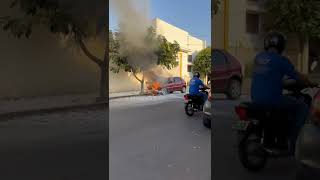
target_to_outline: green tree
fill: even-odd
[[[143,64],[139,64],[129,61],[127,56],[122,55],[119,50],[121,47],[121,43],[125,42],[125,38],[118,32],[110,32],[110,43],[109,48],[110,52],[109,56],[112,63],[111,71],[118,74],[122,70],[126,72],[131,72],[137,81],[139,81],[141,85],[141,94],[144,93],[144,87],[145,81],[144,76],[144,72],[149,69],[143,69]],[[146,39],[148,44],[156,44],[156,48],[153,51],[154,55],[156,55],[157,61],[154,65],[159,65],[168,69],[172,69],[178,65],[177,55],[180,50],[180,46],[176,41],[173,43],[168,42],[166,38],[160,35],[156,35],[156,34],[153,28],[149,28],[148,34],[146,34]],[[142,74],[141,78],[138,74]]]
[[[13,12],[17,11],[18,13],[0,17],[0,25],[4,31],[8,32],[17,38],[29,38],[32,34],[34,27],[41,26],[47,28],[49,32],[63,37],[78,46],[87,57],[90,60],[98,66],[100,70],[100,95],[99,99],[106,100],[107,94],[108,84],[107,84],[109,64],[107,47],[108,43],[107,32],[107,23],[106,10],[107,6],[106,1],[100,0],[95,0],[91,1],[81,0],[76,1],[74,0],[12,0],[11,4],[9,5]],[[89,39],[95,37],[99,37],[105,44],[105,50],[101,57],[92,53],[87,47],[86,42]]]
[[[294,35],[299,38],[300,54],[300,62],[304,68],[302,70],[305,74],[308,70],[308,50],[309,38],[319,38],[320,32],[320,2],[317,0],[270,0],[266,2],[266,8],[267,30],[275,30]]]
[[[214,15],[218,13],[219,8],[220,4],[220,0],[213,0],[212,6],[212,10],[211,10],[213,14]]]
[[[207,76],[210,74],[211,70],[211,47],[207,47],[199,52],[195,58],[194,62],[193,63],[193,69],[192,67],[193,72],[199,72],[204,75],[207,81]]]

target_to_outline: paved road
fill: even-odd
[[[107,114],[105,110],[97,110],[59,113],[18,118],[0,122],[0,167],[1,171],[0,176],[0,180],[92,180],[107,179],[107,175],[106,171],[107,165],[107,137],[105,131]]]
[[[129,179],[131,180],[182,179],[186,180],[201,179],[206,180],[210,179],[210,131],[201,126],[200,116],[189,118],[184,114],[181,94],[164,97],[147,98],[139,97],[113,101],[110,110],[110,180],[117,180]],[[108,151],[106,146],[107,140],[105,131],[107,114],[105,110],[97,109],[98,110],[67,112],[32,116],[9,119],[8,121],[0,121],[0,179],[7,180],[86,180],[94,180],[107,179],[106,169],[108,163],[106,157]]]
[[[227,180],[287,180],[293,180],[295,176],[295,165],[293,160],[287,159],[271,159],[268,163],[266,168],[262,171],[258,173],[250,173],[243,168],[238,160],[237,154],[236,143],[236,138],[235,133],[231,130],[232,122],[237,120],[236,114],[233,111],[233,107],[240,102],[238,101],[232,101],[226,100],[222,98],[213,103],[215,115],[214,117],[212,146],[213,150],[213,177],[218,180],[222,179]]]
[[[137,180],[209,180],[211,176],[210,167],[211,169],[210,138],[211,132],[203,127],[201,123],[201,117],[197,116],[190,118],[184,114],[182,99],[174,99],[171,101],[146,106],[122,108],[110,108],[110,180],[125,180],[123,179]]]
[[[200,115],[190,118],[184,114],[181,96],[173,95],[171,99],[159,98],[148,104],[144,103],[145,99],[140,99],[138,104],[128,99],[122,102],[118,100],[111,104],[110,115],[110,131],[109,135],[110,157],[110,180],[117,180],[129,179],[134,180],[174,180],[178,179],[189,180],[209,180],[211,176],[211,131],[203,128]],[[18,180],[22,179],[31,180],[89,180],[107,179],[106,169],[107,165],[106,154],[107,150],[105,128],[107,115],[104,109],[97,110],[68,112],[18,118],[0,122],[0,179],[7,180]],[[213,178],[218,180],[222,179],[229,180],[290,180],[294,178],[295,165],[291,159],[272,160],[261,173],[252,174],[243,169],[237,158],[235,136],[231,129],[231,124],[236,118],[232,108],[237,102],[220,99],[215,101],[214,106],[215,114],[212,144],[213,150]]]

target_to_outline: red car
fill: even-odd
[[[214,49],[212,55],[213,53],[213,66],[212,75],[213,89],[213,93],[221,93],[226,94],[229,99],[237,99],[241,96],[242,84],[242,67],[239,61],[233,56],[229,53],[223,50],[218,49]]]
[[[162,91],[164,91],[166,93],[171,93],[175,91],[182,91],[180,92],[185,93],[186,91],[186,83],[182,78],[178,77],[170,77],[166,80],[168,81],[162,86]]]

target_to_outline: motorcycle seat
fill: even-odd
[[[198,95],[193,95],[187,94],[187,97],[193,101],[194,103],[201,104],[203,103],[202,97]]]
[[[260,105],[250,102],[244,102],[239,105],[247,109],[247,115],[252,118],[263,119],[275,117],[280,118],[286,117],[287,115],[287,111],[283,108],[272,106],[268,106]]]
[[[188,98],[193,99],[198,99],[202,97],[198,95],[192,95],[188,94],[188,96],[187,94]]]

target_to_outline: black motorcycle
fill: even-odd
[[[291,155],[289,152],[289,142],[288,138],[289,130],[288,126],[289,122],[289,112],[284,112],[284,110],[273,107],[261,107],[249,102],[244,102],[234,108],[240,120],[235,123],[233,127],[238,133],[239,142],[238,147],[238,154],[241,162],[244,167],[251,171],[258,171],[265,167],[268,158],[287,157]],[[312,102],[312,98],[309,94],[301,92],[308,87],[294,83],[288,83],[284,88],[289,92],[285,94],[301,100],[310,106]]]
[[[201,96],[186,94],[185,96],[184,94],[185,106],[185,113],[189,116],[193,116],[195,112],[203,111],[203,104],[204,104],[203,100]],[[208,93],[207,89],[209,88],[201,88],[200,91],[204,93],[208,96]]]

